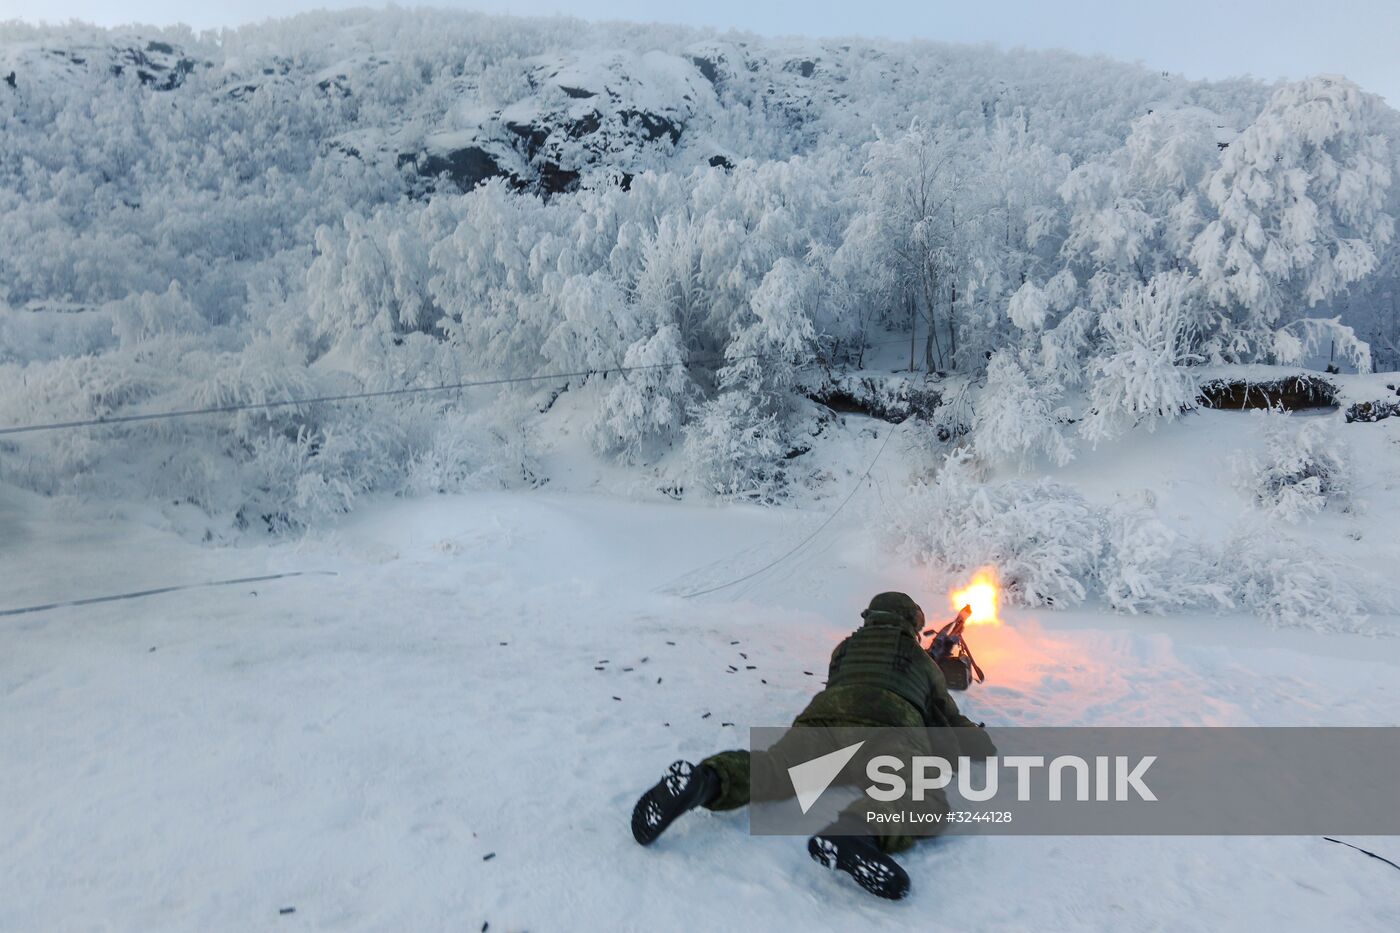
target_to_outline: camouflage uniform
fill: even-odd
[[[827,685],[794,720],[794,728],[768,750],[751,753],[746,750],[725,751],[704,760],[720,776],[720,795],[706,806],[713,810],[730,810],[750,802],[752,776],[762,770],[759,786],[769,788],[791,787],[786,768],[842,747],[825,733],[828,728],[863,727],[973,727],[978,725],[961,714],[948,691],[942,673],[919,643],[925,617],[915,602],[903,593],[884,593],[876,596],[862,615],[865,624],[839,644],[832,654]],[[935,749],[909,747],[907,738],[899,748],[865,749],[833,783],[855,785],[864,783],[863,763],[874,754],[939,754],[953,759],[958,753],[957,738],[949,731],[946,746]],[[892,827],[878,834],[879,847],[889,854],[905,850],[916,840]],[[965,749],[962,753],[978,757],[990,754],[990,743],[979,730],[964,734],[985,747]],[[946,798],[941,791],[926,795],[924,806],[931,811],[947,811]],[[852,805],[843,816],[854,819],[861,812],[881,805],[865,799]]]

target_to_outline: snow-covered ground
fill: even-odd
[[[902,858],[915,883],[906,903],[881,903],[809,862],[802,839],[749,837],[744,813],[688,816],[650,850],[635,845],[626,825],[633,800],[674,759],[745,745],[747,726],[784,724],[820,685],[829,650],[855,623],[862,603],[882,588],[909,589],[936,614],[947,604],[926,571],[890,559],[874,530],[884,509],[897,508],[905,467],[898,439],[845,511],[796,555],[744,584],[691,600],[679,595],[746,574],[802,541],[855,482],[889,427],[854,417],[842,467],[834,458],[829,497],[796,508],[709,506],[590,492],[587,476],[536,491],[382,500],[295,542],[212,549],[153,525],[150,514],[116,511],[99,523],[86,510],[7,490],[0,497],[1,609],[170,585],[294,571],[335,572],[0,618],[0,930],[391,930],[846,929],[1397,929],[1394,869],[1319,838],[957,838],[922,844]],[[1274,629],[1247,615],[1136,617],[1089,609],[1005,611],[1006,624],[969,635],[990,680],[959,699],[974,718],[996,724],[1395,724],[1400,694],[1400,623],[1373,616],[1374,637]],[[1102,500],[1150,487],[1165,521],[1221,527],[1249,507],[1222,479],[1230,449],[1251,443],[1257,418],[1210,411],[1081,459],[1057,475]],[[1317,539],[1333,558],[1395,566],[1395,424],[1347,426],[1369,508],[1315,519]],[[1396,857],[1394,840],[1349,840]]]

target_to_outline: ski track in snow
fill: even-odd
[[[626,827],[632,801],[675,759],[745,745],[747,726],[784,724],[823,681],[827,655],[870,594],[912,573],[884,561],[851,516],[742,594],[685,600],[657,591],[657,583],[766,554],[811,526],[811,513],[628,503],[592,497],[498,493],[381,504],[296,544],[214,551],[143,531],[139,548],[117,547],[131,529],[82,536],[61,522],[27,521],[26,552],[34,562],[59,540],[89,581],[149,583],[247,570],[332,569],[340,574],[61,610],[6,620],[0,668],[0,847],[7,855],[0,929],[470,929],[515,930],[908,928],[937,929],[1393,929],[1400,920],[1390,868],[1315,838],[958,838],[922,844],[902,859],[915,882],[909,901],[886,905],[809,862],[801,839],[749,837],[743,813],[689,815],[649,850],[634,845]],[[1393,722],[1400,700],[1393,640],[1272,632],[1251,618],[1141,619],[1085,612],[1009,611],[1007,625],[970,633],[990,682],[959,699],[973,717],[991,724],[1372,724]],[[35,562],[18,590],[78,585]]]

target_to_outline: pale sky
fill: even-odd
[[[872,36],[994,43],[1003,47],[1062,48],[1083,53],[1098,53],[1196,77],[1216,78],[1244,74],[1266,79],[1295,78],[1318,73],[1342,73],[1400,107],[1400,0],[1075,0],[839,0],[674,0],[668,5],[646,0],[442,0],[426,5],[531,15],[560,13],[584,18],[674,22],[775,35]],[[311,9],[383,5],[361,0],[47,0],[0,0],[0,19],[61,21],[74,18],[105,25],[184,22],[198,29],[239,24]]]

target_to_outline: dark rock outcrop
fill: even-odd
[[[170,91],[182,85],[185,79],[195,69],[195,60],[178,55],[174,47],[167,43],[153,41],[147,43],[145,49],[128,48],[117,50],[117,62],[110,67],[113,75],[121,75],[129,68],[134,68],[140,83],[158,91]]]
[[[1388,400],[1378,400],[1356,403],[1348,407],[1345,413],[1345,419],[1347,423],[1361,422],[1370,423],[1393,417],[1400,416],[1400,401]]]
[[[1306,374],[1300,374],[1279,379],[1254,382],[1241,379],[1233,380],[1217,379],[1201,384],[1199,402],[1207,408],[1244,410],[1280,407],[1288,411],[1335,407],[1338,403],[1338,389],[1334,384],[1322,378]]]
[[[585,171],[607,164],[619,151],[651,144],[676,145],[684,132],[684,124],[680,118],[639,109],[611,109],[605,102],[596,107],[577,106],[567,112],[547,111],[526,119],[521,115],[505,122],[503,143],[523,158],[521,169],[529,172],[516,180],[521,187],[547,196],[577,190]],[[617,177],[624,190],[628,187],[635,173],[621,168]],[[483,126],[482,133],[489,134],[490,130]]]
[[[679,142],[684,128],[681,124],[659,115],[637,110],[622,110],[619,114],[624,124],[630,127],[635,124],[640,126],[645,137],[650,141],[657,141],[664,137],[669,137],[673,145]]]
[[[932,418],[942,402],[942,393],[924,380],[907,376],[885,376],[869,373],[850,373],[830,371],[823,373],[819,381],[807,385],[802,390],[807,397],[837,412],[858,414],[893,423],[899,423],[911,417]]]
[[[720,81],[720,74],[718,64],[716,61],[700,56],[691,56],[691,61],[703,77],[713,85],[718,85]]]
[[[549,138],[550,130],[546,127],[530,124],[510,122],[505,124],[507,130],[519,139],[527,158],[532,159],[539,153]]]
[[[143,43],[129,44],[125,43],[108,46],[81,46],[74,48],[46,48],[34,51],[73,73],[79,70],[102,73],[115,77],[134,73],[141,84],[154,91],[171,91],[182,86],[187,78],[198,67],[212,67],[211,61],[199,62],[185,55],[175,45],[160,41],[150,41]],[[7,76],[6,82],[13,87],[18,83]]]
[[[316,84],[317,89],[329,95],[345,98],[352,95],[348,77],[342,73],[323,79]]]
[[[602,127],[602,115],[595,110],[587,113],[580,117],[565,124],[565,130],[572,139],[580,139],[595,133]]]
[[[546,194],[559,194],[569,192],[577,189],[582,174],[578,171],[562,168],[553,162],[546,162],[539,168],[539,185],[542,192]]]
[[[490,153],[477,145],[443,152],[411,153],[399,154],[397,163],[400,167],[411,164],[418,175],[425,178],[436,178],[445,175],[462,191],[468,191],[491,178],[511,176]]]

